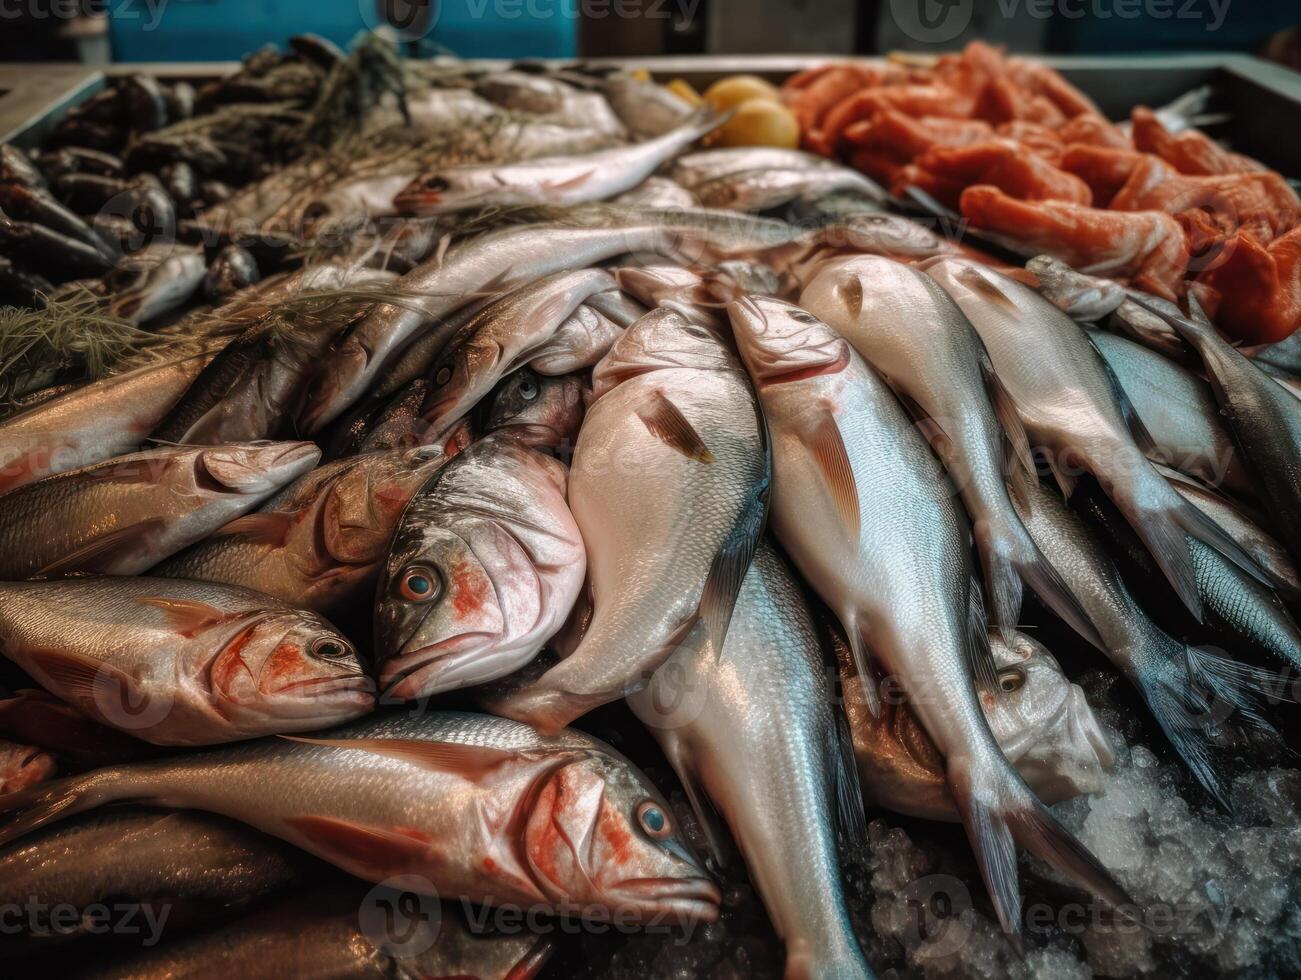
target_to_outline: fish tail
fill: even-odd
[[[20,791],[0,796],[0,845],[5,845],[48,825],[97,807],[118,798],[115,788],[117,780],[113,770],[100,770],[95,772],[36,785]]]
[[[1171,489],[1144,460],[1136,460],[1127,465],[1137,467],[1132,483],[1115,482],[1104,488],[1139,536],[1182,602],[1199,623],[1203,620],[1203,604],[1198,590],[1194,565],[1184,525],[1184,510],[1191,507]]]
[[[1017,869],[1017,846],[1023,847],[1078,885],[1120,910],[1132,907],[1132,900],[1095,856],[1052,816],[992,742],[980,758],[951,755],[947,762],[948,782],[1004,933],[1018,939],[1020,932],[1021,902]]]

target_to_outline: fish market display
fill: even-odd
[[[1209,106],[1251,112],[1211,86],[1113,120],[1048,66],[974,42],[958,53],[822,64],[786,78],[694,72],[668,80],[612,64],[407,58],[376,34],[341,48],[304,34],[198,86],[121,69],[0,153],[0,954],[10,975],[137,977],[735,978],[1289,976],[1301,956],[1294,926],[1301,770],[1293,758],[1301,700],[1301,209],[1293,181],[1203,132]],[[1166,928],[1170,909],[1196,914],[1195,926]]]

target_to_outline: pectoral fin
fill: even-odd
[[[650,393],[647,403],[636,410],[637,415],[654,436],[689,459],[709,464],[714,462],[715,458],[695,429],[678,408],[658,388]]]
[[[802,440],[813,455],[846,533],[851,540],[857,542],[860,532],[860,501],[850,460],[842,437],[833,415],[828,411],[811,430],[802,435]]]

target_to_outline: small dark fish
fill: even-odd
[[[45,186],[45,178],[39,168],[24,151],[13,145],[0,143],[0,183],[12,183],[39,190]]]
[[[116,197],[128,193],[132,186],[130,180],[117,176],[107,176],[90,173],[70,173],[52,177],[53,191],[66,206],[79,215],[92,216]]]
[[[200,195],[198,178],[193,168],[183,160],[160,169],[157,176],[173,202],[188,211],[191,205]]]
[[[105,279],[110,291],[109,311],[113,314],[136,323],[144,323],[174,311],[184,305],[197,290],[206,272],[204,257],[200,251],[165,243],[159,243],[125,256],[116,269]]]
[[[107,260],[115,259],[115,253],[94,231],[83,219],[61,204],[46,192],[39,192],[17,185],[0,185],[0,211],[19,222],[28,222],[40,225],[92,248]]]
[[[213,259],[209,266],[204,284],[204,295],[216,304],[229,299],[241,290],[260,281],[261,276],[256,259],[248,250],[236,245],[229,245],[222,249]]]
[[[80,240],[69,237],[41,224],[0,217],[0,252],[11,258],[21,257],[25,265],[55,282],[64,282],[72,279],[97,277],[106,273],[113,267],[113,261],[99,249]]]
[[[128,123],[135,132],[152,132],[165,126],[168,121],[168,102],[162,86],[154,76],[138,73],[117,78],[117,88],[121,95]]]
[[[178,81],[164,88],[164,96],[167,102],[169,123],[174,123],[190,119],[194,114],[197,92],[190,83],[183,81]]]
[[[43,154],[37,159],[47,178],[53,178],[67,174],[80,173],[114,177],[125,177],[125,168],[121,159],[116,155],[84,147],[66,146]]]

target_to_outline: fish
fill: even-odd
[[[722,897],[684,840],[668,802],[628,760],[597,739],[574,730],[547,737],[521,723],[484,714],[430,711],[385,714],[309,736],[261,740],[158,761],[103,769],[0,798],[0,845],[59,820],[123,799],[223,815],[281,839],[363,880],[381,883],[401,874],[412,891],[451,900],[516,906],[542,913],[577,906],[600,920],[618,915],[620,924],[712,922]]]
[[[313,443],[291,442],[201,448],[161,446],[46,478],[0,497],[0,581],[79,574],[138,575],[258,506],[279,489],[312,469],[321,453]]]
[[[599,362],[622,333],[625,328],[595,308],[585,303],[579,305],[570,316],[561,323],[543,351],[528,362],[537,373],[547,376],[565,375],[584,370]]]
[[[1263,576],[1232,538],[1171,489],[1144,455],[1153,440],[1084,330],[1049,302],[1019,282],[966,260],[943,259],[927,264],[925,270],[956,301],[983,339],[997,374],[1016,405],[1033,448],[1041,450],[1064,495],[1069,496],[1081,470],[1096,475],[1152,553],[1162,571],[1194,616],[1200,618],[1201,608],[1186,535],[1192,535],[1214,546],[1253,575]]]
[[[847,909],[837,851],[837,829],[861,845],[865,832],[861,793],[845,731],[827,687],[824,653],[799,582],[771,544],[763,540],[744,579],[721,656],[701,644],[685,644],[654,674],[647,688],[628,699],[633,711],[655,736],[708,828],[720,815],[733,834],[778,935],[786,942],[786,977],[872,977],[854,932]]]
[[[486,208],[539,205],[564,206],[605,200],[636,187],[672,157],[722,124],[728,118],[706,107],[678,127],[644,142],[586,153],[495,164],[472,164],[438,167],[418,177],[392,199],[399,213],[423,216],[453,213]]]
[[[546,964],[554,947],[554,939],[524,929],[475,932],[454,905],[430,911],[421,903],[411,904],[412,895],[399,889],[373,896],[355,886],[339,883],[282,898],[231,923],[122,958],[101,957],[101,962],[77,972],[89,980],[168,980],[182,976],[195,978],[240,975],[304,976],[386,980],[397,978],[460,978],[479,980],[532,980]]]
[[[99,905],[113,910],[130,902],[141,941],[151,939],[146,923],[155,922],[169,940],[190,930],[207,927],[287,889],[312,880],[315,861],[281,842],[228,819],[195,811],[172,812],[126,806],[90,813],[0,850],[0,901],[22,908],[34,897],[49,908],[64,906],[84,910]],[[0,936],[0,959],[46,953],[95,937],[97,922],[79,919],[66,928],[32,929],[27,921]]]
[[[686,123],[697,112],[694,105],[665,87],[618,71],[604,79],[603,93],[617,116],[629,132],[637,139],[652,139],[660,136]]]
[[[737,594],[766,519],[770,458],[763,420],[740,362],[719,336],[666,309],[652,311],[628,329],[594,371],[595,396],[578,437],[570,470],[569,504],[587,550],[593,611],[591,625],[577,650],[533,681],[490,701],[491,710],[553,731],[594,708],[643,688],[653,673],[698,628],[715,652],[721,651]]]
[[[714,288],[699,271],[670,264],[655,263],[647,265],[618,267],[615,271],[615,277],[620,289],[648,307],[672,309],[690,321],[709,327],[718,327],[722,322],[718,308],[719,300]]]
[[[10,492],[42,478],[106,460],[137,449],[182,396],[213,356],[213,351],[202,352],[150,364],[85,385],[45,401],[0,423],[0,494]]]
[[[366,429],[355,451],[361,453],[421,446],[426,433],[421,411],[433,384],[424,378],[413,381],[391,398],[369,417]],[[454,429],[439,443],[445,450],[453,442],[458,429]]]
[[[118,256],[115,250],[80,217],[61,204],[43,188],[35,188],[12,183],[0,183],[0,207],[5,215],[24,227],[46,229],[58,238],[77,242],[91,250],[84,253],[87,264],[92,265],[91,253],[98,255],[105,268],[110,268]]]
[[[706,149],[682,155],[674,161],[669,171],[671,178],[681,186],[690,190],[708,182],[742,173],[770,170],[791,171],[825,171],[841,169],[835,162],[809,152],[777,147],[748,146]]]
[[[868,177],[848,168],[759,169],[720,176],[696,185],[691,189],[703,206],[751,212],[764,212],[774,210],[799,198],[810,197],[815,198],[835,193],[851,192],[875,203],[885,202],[887,196],[884,190]]]
[[[1283,541],[1293,555],[1301,554],[1301,402],[1272,380],[1257,365],[1224,340],[1209,322],[1167,313],[1134,296],[1135,301],[1168,323],[1199,357],[1221,410],[1255,477],[1257,493],[1276,522]]]
[[[18,744],[5,740],[0,740],[0,795],[16,792],[29,786],[48,780],[56,770],[57,764],[53,757],[41,749],[33,746]]]
[[[47,184],[42,170],[47,168],[37,165],[26,152],[10,143],[5,143],[0,148],[0,182],[8,184],[19,184],[35,191],[43,189]]]
[[[421,412],[429,440],[439,440],[487,394],[500,378],[538,357],[554,352],[550,343],[581,303],[592,294],[613,288],[616,280],[606,270],[590,269],[553,273],[494,302],[464,324],[431,366],[432,387]]]
[[[638,185],[610,199],[610,204],[618,206],[662,208],[690,208],[699,206],[700,202],[694,194],[671,179],[665,177],[651,176]]]
[[[1009,496],[1005,472],[1012,467],[1014,481],[1033,478],[1034,465],[1015,402],[997,376],[988,352],[968,319],[933,279],[916,269],[877,255],[829,261],[800,294],[800,306],[844,337],[898,395],[925,433],[964,503],[982,564],[993,620],[1009,637],[1019,618],[1023,580],[1084,637],[1094,639],[1097,632],[1021,524]],[[790,308],[780,308],[779,315],[794,315]]]
[[[580,376],[571,374],[553,377],[538,374],[526,366],[504,378],[481,404],[482,417],[477,427],[485,433],[502,433],[523,444],[537,449],[558,450],[572,447],[581,426],[585,411],[585,397],[590,390]]]
[[[986,722],[978,691],[991,696],[997,682],[978,590],[972,576],[967,521],[941,465],[892,394],[843,337],[808,312],[776,300],[748,298],[729,302],[727,309],[739,349],[767,418],[773,444],[772,532],[805,580],[830,608],[846,631],[860,676],[870,677],[874,660],[908,692],[918,719],[946,760],[945,775],[1004,932],[1015,936],[1019,932],[1020,900],[1015,854],[1018,844],[1117,909],[1126,906],[1124,892],[1100,863],[1047,811],[1004,756]],[[868,710],[879,710],[874,686],[867,685]]]
[[[203,254],[199,251],[163,244],[138,251],[123,258],[105,280],[111,296],[107,308],[111,314],[136,323],[145,323],[172,312],[185,304],[201,285],[208,270]]]
[[[1208,727],[1202,720],[1216,711],[1215,705],[1237,709],[1246,705],[1242,688],[1248,675],[1242,665],[1181,642],[1157,625],[1137,602],[1096,533],[1050,489],[1037,485],[1028,487],[1024,499],[1014,498],[1024,521],[1042,550],[1053,562],[1095,621],[1103,639],[1102,652],[1141,696],[1160,729],[1198,782],[1222,805],[1228,806],[1227,787],[1211,756]]]
[[[582,537],[566,502],[567,478],[562,464],[499,433],[477,441],[453,458],[408,504],[397,525],[376,593],[374,648],[382,685],[392,698],[415,700],[500,678],[527,664],[562,626],[582,589],[587,561]]]
[[[227,245],[214,257],[206,272],[203,284],[204,295],[216,304],[228,301],[243,289],[256,284],[262,279],[256,258],[246,249],[238,245]]]
[[[1010,643],[1004,642],[1001,632],[991,631],[989,638],[998,672],[998,686],[991,697],[980,702],[989,726],[1005,755],[1039,798],[1048,805],[1083,795],[1102,793],[1116,756],[1081,688],[1068,680],[1049,650],[1022,632],[1015,632]],[[878,716],[869,711],[847,642],[834,632],[838,664],[845,688],[844,703],[866,802],[922,819],[959,822],[960,816],[944,776],[944,759],[903,698],[886,699]]]
[[[95,246],[61,233],[43,224],[15,220],[0,213],[0,251],[9,256],[21,256],[25,266],[55,282],[102,276],[113,268],[114,262]]]
[[[678,237],[663,225],[627,223],[605,228],[576,228],[557,223],[503,228],[452,246],[445,255],[436,255],[397,280],[396,289],[415,298],[402,305],[380,304],[347,332],[323,360],[316,382],[299,421],[301,432],[316,433],[356,401],[390,361],[417,334],[476,298],[489,299],[559,271],[583,268],[629,251],[645,251],[674,257]],[[457,327],[444,324],[433,331],[448,339]]]
[[[358,454],[328,463],[304,475],[270,499],[258,510],[225,524],[219,531],[155,567],[154,576],[208,581],[257,591],[330,618],[343,617],[371,599],[398,520],[411,498],[447,461],[437,449],[417,448]]]
[[[362,671],[352,644],[319,616],[253,591],[209,583],[146,577],[91,577],[46,582],[0,583],[0,651],[46,688],[102,723],[157,745],[206,745],[292,731],[309,731],[357,717],[373,709],[372,684]]]
[[[24,688],[0,699],[0,737],[37,746],[52,756],[61,770],[81,771],[121,762],[153,757],[165,750],[98,723],[76,708],[43,690]]]

